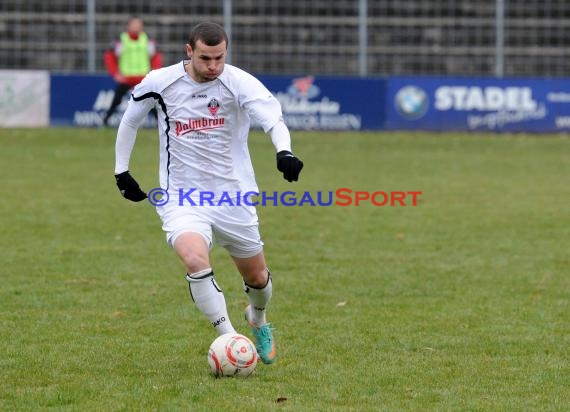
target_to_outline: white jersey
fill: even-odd
[[[237,192],[258,191],[247,144],[248,135],[251,119],[267,133],[283,118],[280,103],[258,79],[237,67],[226,64],[221,75],[213,81],[198,83],[187,74],[183,61],[175,65],[152,71],[134,89],[122,122],[137,129],[154,106],[157,110],[160,141],[160,186],[172,193],[182,189],[186,192],[192,189],[196,189],[192,196],[202,191],[214,192],[217,199],[225,192],[233,198]]]

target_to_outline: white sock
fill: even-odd
[[[206,317],[219,334],[232,333],[236,332],[230,321],[228,314],[224,295],[214,279],[213,269],[209,268],[193,274],[187,274],[186,278],[189,284],[190,295],[197,307]]]
[[[255,327],[260,327],[266,324],[266,307],[272,296],[272,282],[270,274],[268,270],[268,280],[266,285],[262,288],[255,288],[249,285],[244,282],[244,289],[249,299],[250,305],[249,316],[249,320]]]

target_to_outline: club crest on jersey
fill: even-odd
[[[212,115],[213,116],[215,117],[216,116],[220,106],[219,102],[214,98],[212,98],[208,104],[208,109]]]

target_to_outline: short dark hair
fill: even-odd
[[[225,41],[226,43],[226,48],[228,45],[228,38],[226,33],[223,27],[216,23],[212,22],[203,22],[196,25],[190,32],[188,44],[194,49],[196,44],[198,40],[202,41],[205,45],[210,46],[215,46]]]

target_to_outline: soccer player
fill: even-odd
[[[106,69],[116,82],[116,86],[112,102],[103,119],[103,124],[107,126],[110,118],[120,104],[125,94],[141,81],[150,70],[162,67],[162,55],[157,49],[155,41],[149,38],[144,31],[144,23],[140,18],[132,17],[128,23],[126,32],[121,33],[120,38],[112,44],[110,48],[106,50],[103,56]]]
[[[150,72],[134,90],[118,129],[116,147],[115,179],[121,194],[130,201],[142,201],[148,197],[129,172],[129,162],[138,129],[149,111],[155,107],[158,111],[158,125],[160,141],[160,185],[169,200],[165,205],[156,207],[167,241],[185,265],[191,298],[219,334],[236,332],[227,313],[224,295],[215,280],[209,259],[213,238],[228,251],[243,279],[245,291],[250,303],[244,312],[253,333],[258,354],[264,363],[274,363],[275,349],[272,329],[266,318],[266,307],[272,295],[272,279],[265,260],[256,211],[249,201],[244,202],[240,195],[250,191],[258,191],[247,145],[250,123],[253,119],[270,136],[276,150],[277,168],[289,182],[297,181],[304,163],[292,153],[290,132],[283,121],[280,103],[258,79],[243,70],[225,63],[229,37],[220,25],[210,22],[197,24],[191,31],[186,50],[189,59],[168,67]],[[213,192],[212,204],[199,200],[204,192]]]

